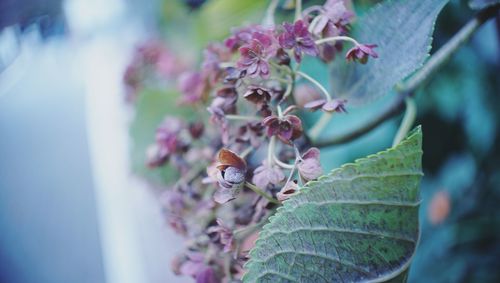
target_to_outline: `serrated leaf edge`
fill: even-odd
[[[352,166],[370,159],[372,159],[389,152],[398,150],[398,148],[409,142],[414,136],[418,135],[421,140],[422,136],[421,126],[417,125],[413,130],[409,132],[405,139],[395,146],[379,152],[375,154],[372,154],[362,158],[357,159],[353,162],[344,164],[341,166],[320,177],[314,181],[310,181],[303,186],[292,198],[304,193],[311,189],[310,184],[319,183],[323,180],[333,175],[338,171],[343,169],[348,166]],[[287,203],[291,201],[290,199],[283,201],[282,206],[277,208],[275,213],[268,218],[268,223],[266,223],[258,233],[258,237],[253,248],[249,252],[250,259],[243,266],[245,270],[252,264],[252,257],[254,253],[254,248],[258,246],[259,243],[266,239],[266,237],[262,238],[260,236],[263,231],[269,228],[275,221],[275,219],[280,217],[279,213],[284,210],[288,209]],[[419,234],[416,241],[414,250],[411,256],[406,263],[396,270],[382,277],[366,281],[364,282],[383,282],[394,278],[409,268],[410,265],[415,254],[416,249],[419,245],[421,233],[419,228]],[[245,282],[245,277],[247,276],[247,272],[242,276],[242,281]],[[420,203],[420,200],[414,203],[417,207]]]

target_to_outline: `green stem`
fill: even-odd
[[[405,100],[406,106],[406,111],[398,131],[394,139],[393,143],[393,147],[394,147],[400,143],[406,136],[411,129],[414,122],[416,118],[417,110],[416,104],[413,98],[408,96]]]
[[[317,140],[320,134],[323,130],[328,124],[332,116],[332,113],[324,112],[323,112],[320,117],[316,122],[308,133],[309,138],[313,141]]]
[[[247,187],[259,195],[267,199],[269,202],[280,205],[281,203],[265,192],[261,189],[254,185],[248,182],[245,182],[246,187]]]
[[[300,71],[297,71],[296,74],[300,76],[314,84],[323,94],[327,100],[328,101],[332,100],[331,99],[330,95],[326,89],[317,81],[308,75]]]
[[[275,145],[276,136],[272,136],[269,141],[268,148],[267,161],[269,166],[271,166],[273,163],[273,157]]]
[[[280,160],[279,160],[277,156],[273,155],[274,160],[277,165],[285,169],[290,169],[290,170],[294,168],[294,165],[285,163]]]
[[[234,115],[225,115],[225,118],[229,120],[237,120],[254,121],[258,121],[262,119],[256,116],[252,116]]]
[[[396,116],[404,110],[405,101],[408,96],[412,93],[428,79],[434,75],[458,49],[461,46],[465,44],[475,31],[485,22],[496,15],[500,7],[500,5],[495,5],[481,11],[463,27],[425,63],[423,67],[419,70],[401,86],[395,88],[399,95],[391,106],[371,119],[365,124],[351,131],[339,136],[321,140],[312,140],[314,146],[321,147],[347,143],[369,132],[388,120]]]
[[[266,11],[266,14],[263,20],[263,25],[266,26],[274,26],[275,24],[274,18],[275,12],[279,2],[279,0],[271,0],[269,5]]]
[[[405,92],[412,92],[426,81],[440,68],[444,65],[447,61],[462,45],[466,43],[478,28],[491,17],[495,15],[498,10],[500,5],[496,5],[480,12],[476,17],[471,20],[464,26],[444,45],[436,52],[432,55],[422,68],[406,82],[400,87],[400,91]]]
[[[320,39],[315,41],[316,45],[317,45],[330,42],[342,41],[346,41],[351,42],[356,45],[360,45],[356,40],[350,37],[346,36],[333,36],[335,37],[331,37]]]
[[[302,0],[296,0],[295,7],[295,21],[297,21],[301,19],[302,19]]]
[[[268,220],[276,211],[276,209],[273,209],[264,217],[257,223],[254,224],[240,229],[235,231],[234,232],[233,234],[235,239],[239,241],[246,239],[249,236],[256,232],[266,224]]]

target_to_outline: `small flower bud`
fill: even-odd
[[[308,150],[303,154],[302,158],[297,165],[299,174],[303,180],[308,181],[316,179],[323,174],[320,162],[320,153],[319,149],[313,147]]]
[[[297,180],[293,180],[285,184],[285,186],[278,192],[276,196],[279,201],[283,201],[289,198],[289,197],[297,192],[299,188],[297,184]]]
[[[274,115],[267,117],[262,121],[263,125],[267,127],[267,132],[268,136],[276,136],[283,142],[287,144],[291,144],[293,140],[297,139],[301,136],[303,131],[301,119],[294,115],[286,115],[280,118]]]
[[[240,157],[235,153],[226,149],[220,149],[218,156],[218,163],[217,168],[219,171],[217,175],[217,179],[219,184],[219,188],[214,195],[214,200],[219,203],[225,203],[236,198],[245,183],[246,168],[247,168],[245,160]]]

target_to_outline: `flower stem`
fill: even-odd
[[[269,141],[268,148],[268,149],[267,161],[269,165],[270,167],[273,163],[273,157],[275,145],[275,136],[272,136]]]
[[[481,11],[455,34],[451,39],[436,52],[429,59],[420,70],[419,70],[403,84],[395,89],[399,94],[392,105],[359,127],[340,136],[319,140],[312,140],[313,146],[322,147],[347,143],[369,132],[390,119],[396,116],[404,110],[405,101],[406,97],[410,95],[446,63],[446,60],[454,54],[460,46],[464,45],[467,41],[482,24],[497,15],[500,5],[494,5]]]
[[[320,39],[315,41],[315,44],[319,45],[320,44],[331,42],[342,41],[347,41],[352,43],[356,45],[360,45],[356,40],[350,37],[346,36],[333,36],[335,37],[331,37]]]
[[[422,68],[405,83],[400,87],[402,91],[411,92],[424,82],[450,58],[453,53],[469,39],[480,26],[484,23],[485,19],[479,15],[470,21],[464,26],[444,45],[436,52],[432,55]]]
[[[266,11],[266,14],[262,22],[264,26],[274,26],[275,24],[274,18],[275,12],[279,2],[279,0],[271,0],[269,5]]]
[[[416,103],[412,97],[407,97],[405,101],[406,105],[406,111],[398,131],[394,139],[393,143],[393,147],[399,144],[406,136],[409,131],[410,131],[413,124],[415,120],[417,111],[416,107]]]
[[[297,21],[301,19],[302,19],[302,0],[296,0],[295,7],[295,21]]]
[[[276,212],[276,209],[273,209],[257,223],[248,226],[237,230],[233,233],[235,239],[240,240],[242,240],[246,238],[256,232],[267,223],[268,219]]]
[[[317,81],[308,75],[300,71],[297,71],[296,74],[300,76],[314,84],[324,95],[327,101],[330,101],[331,99],[330,95],[326,89]]]
[[[244,158],[254,149],[253,146],[250,146],[244,150],[240,155],[241,158]]]
[[[273,155],[274,160],[278,166],[279,166],[285,169],[293,169],[294,167],[294,165],[288,164],[279,160],[277,156]]]
[[[309,138],[313,141],[315,141],[318,139],[319,135],[328,124],[332,116],[332,113],[323,112],[321,116],[316,122],[308,133]]]
[[[258,121],[262,119],[256,116],[252,116],[234,115],[225,115],[225,118],[229,120],[240,120],[253,121],[257,120]]]
[[[247,187],[259,195],[267,199],[269,202],[280,205],[281,203],[270,195],[265,192],[261,189],[254,185],[249,182],[245,182],[246,187]]]

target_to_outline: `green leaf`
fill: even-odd
[[[500,0],[470,0],[469,2],[469,6],[473,9],[479,10],[482,9],[492,6],[496,4],[500,4]]]
[[[359,160],[352,164],[347,164],[308,184],[283,204],[264,227],[245,267],[247,271],[243,278],[243,282],[404,282],[419,236],[418,226],[419,184],[421,178],[422,136],[420,126],[410,133],[408,137],[395,147]]]
[[[420,67],[428,56],[431,48],[432,36],[435,21],[439,13],[448,0],[393,0],[377,6],[360,19],[355,38],[361,43],[379,45],[375,50],[380,57],[376,59],[370,58],[366,65],[343,62],[346,60],[336,61],[333,72],[333,90],[335,95],[348,98],[350,102],[361,104],[373,100],[386,94],[399,82],[408,76]]]

